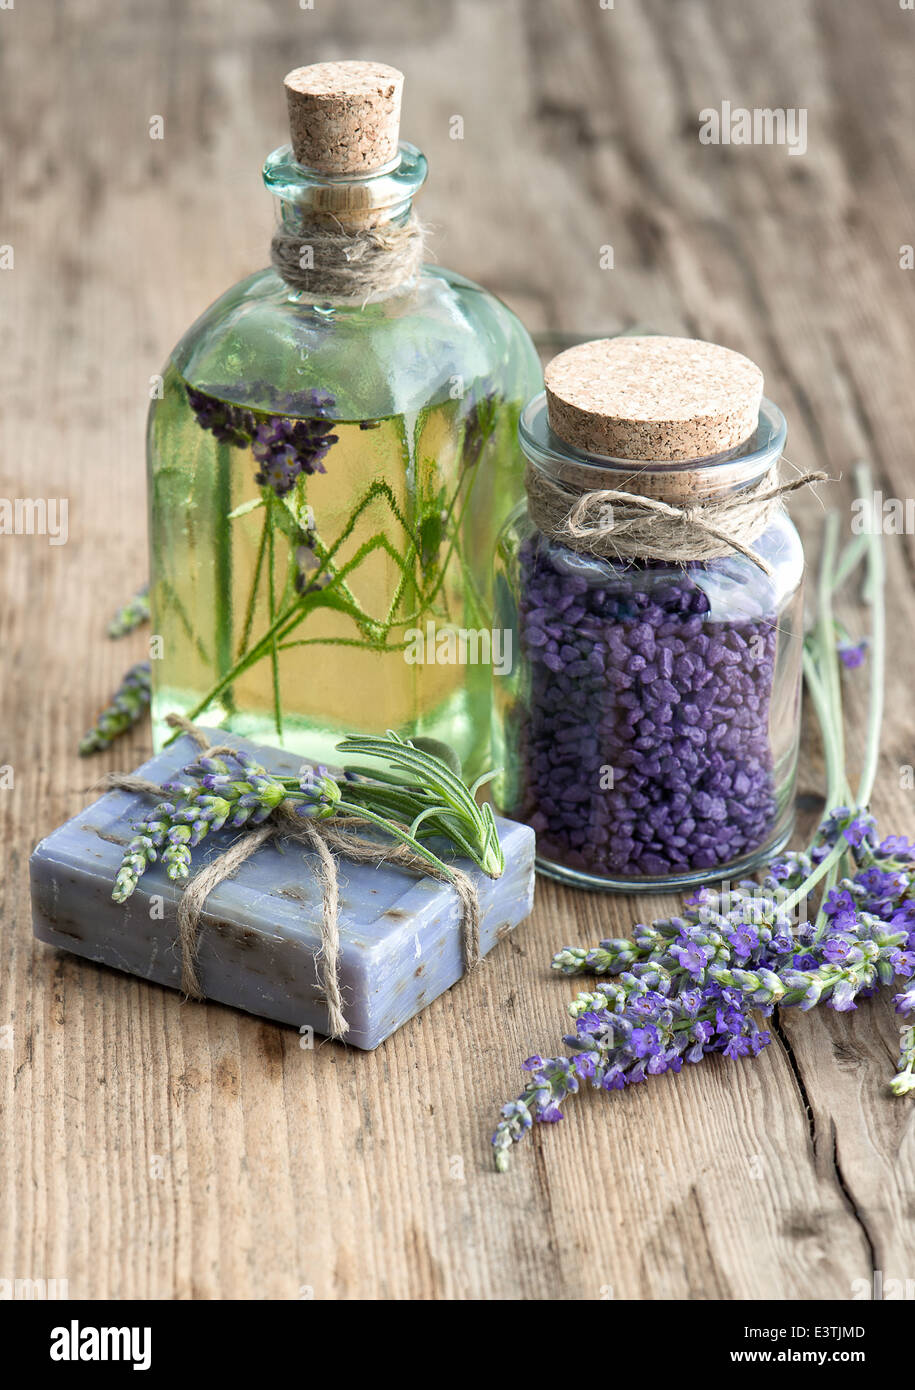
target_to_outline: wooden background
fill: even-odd
[[[493,1173],[488,1142],[498,1106],[517,1092],[524,1056],[556,1049],[573,984],[549,973],[552,950],[625,932],[635,918],[673,903],[582,895],[541,883],[534,919],[497,950],[474,983],[457,986],[371,1056],[330,1045],[303,1052],[296,1034],[218,1006],[183,1005],[177,995],[32,944],[26,862],[34,841],[86,803],[90,783],[108,767],[134,766],[148,751],[144,731],[88,765],[73,748],[145,640],[105,641],[104,622],[145,573],[143,438],[149,379],[190,320],[232,281],[265,261],[272,213],[258,176],[263,155],[284,138],[283,73],[294,64],[344,56],[388,60],[407,72],[404,133],[425,147],[433,171],[421,207],[436,229],[437,257],[494,288],[540,333],[602,334],[635,322],[723,342],[754,357],[789,418],[791,461],[843,475],[863,455],[889,496],[913,491],[915,279],[899,265],[899,246],[915,240],[915,17],[895,1],[753,0],[561,0],[398,0],[371,6],[356,0],[193,0],[161,6],[144,0],[16,1],[0,8],[1,244],[14,246],[14,268],[0,272],[0,496],[68,496],[71,539],[58,548],[39,537],[0,537],[0,763],[14,766],[15,786],[0,791],[0,1278],[67,1278],[74,1297],[552,1299],[850,1297],[855,1278],[915,1278],[915,1108],[887,1096],[898,1033],[888,998],[849,1014],[789,1015],[756,1063],[715,1060],[606,1099],[588,1094],[569,1105],[568,1119],[517,1149],[508,1176]],[[900,789],[899,766],[913,762],[913,541],[889,541],[892,658],[877,810],[886,832],[915,832],[912,793]],[[700,146],[697,113],[721,104],[807,107],[809,151]],[[801,790],[821,788],[819,748],[807,739]],[[796,506],[813,551],[820,505],[811,496]],[[448,138],[453,114],[464,116],[464,140]],[[600,270],[600,246],[610,244],[616,268]],[[148,138],[154,115],[165,118],[165,139]]]

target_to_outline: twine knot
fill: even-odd
[[[675,563],[703,561],[738,551],[770,577],[773,569],[752,547],[752,543],[767,529],[785,495],[828,478],[824,472],[810,472],[780,484],[777,463],[757,483],[721,497],[678,505],[637,492],[611,488],[575,493],[528,462],[526,478],[530,517],[541,533],[577,551],[608,559],[654,559]]]

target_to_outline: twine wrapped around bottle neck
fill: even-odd
[[[326,214],[318,221],[306,223],[294,230],[285,225],[278,227],[271,242],[271,261],[275,270],[290,287],[305,292],[316,301],[335,303],[364,303],[388,294],[417,274],[424,260],[427,232],[414,212],[403,224],[391,222],[350,227]]]
[[[476,887],[469,875],[453,867],[447,875],[403,844],[378,843],[353,833],[354,817],[321,819],[298,816],[287,803],[282,803],[263,824],[244,829],[225,851],[210,862],[189,882],[178,905],[179,946],[181,955],[181,987],[186,996],[200,1001],[206,997],[199,978],[198,953],[202,920],[208,895],[220,884],[233,876],[246,860],[272,838],[296,840],[316,852],[316,872],[322,893],[321,943],[315,959],[328,1011],[328,1035],[341,1040],[348,1031],[339,981],[340,930],[338,873],[335,853],[353,862],[377,865],[390,862],[417,873],[445,882],[456,891],[459,902],[464,973],[470,973],[480,962],[480,905]],[[206,731],[176,713],[166,716],[169,725],[189,735],[210,758],[237,751],[230,745],[211,745]],[[106,786],[158,797],[168,796],[162,787],[144,778],[111,772],[104,780]]]
[[[828,478],[824,472],[808,473],[780,484],[777,463],[757,482],[731,494],[675,506],[658,498],[619,489],[601,489],[585,492],[570,491],[529,461],[526,473],[529,515],[540,532],[578,552],[612,560],[657,560],[680,564],[718,558],[735,551],[745,556],[767,575],[773,574],[770,565],[752,549],[752,543],[769,527],[784,495]]]

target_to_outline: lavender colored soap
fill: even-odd
[[[39,940],[175,989],[180,980],[176,914],[182,887],[168,879],[159,863],[145,873],[134,895],[122,906],[111,900],[112,886],[134,824],[152,805],[149,797],[113,790],[40,842],[31,858],[33,925]],[[321,893],[314,872],[314,855],[295,843],[270,841],[209,895],[202,921],[199,960],[203,988],[209,998],[294,1027],[327,1032],[327,1013],[314,961],[320,938]],[[455,892],[443,883],[389,866],[357,865],[344,860],[339,863],[341,910],[340,978],[349,1043],[366,1050],[374,1048],[458,980],[463,973],[459,905]],[[502,878],[494,882],[437,845],[437,852],[459,864],[477,884],[481,908],[480,949],[484,954],[531,912],[534,881],[534,833],[528,827],[500,818],[497,823],[507,866]],[[194,759],[198,750],[184,736],[137,771],[160,785]],[[221,741],[248,749],[271,773],[296,775],[303,765],[298,757],[220,733]],[[210,836],[194,853],[195,871],[224,850],[233,838],[233,831]]]

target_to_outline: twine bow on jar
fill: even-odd
[[[679,505],[633,491],[606,488],[578,493],[571,491],[528,462],[526,480],[530,518],[544,535],[582,553],[610,559],[656,559],[676,564],[708,560],[736,550],[770,577],[772,567],[751,545],[768,527],[783,496],[828,478],[824,472],[806,473],[785,483],[779,483],[777,464],[758,482],[726,496]]]

